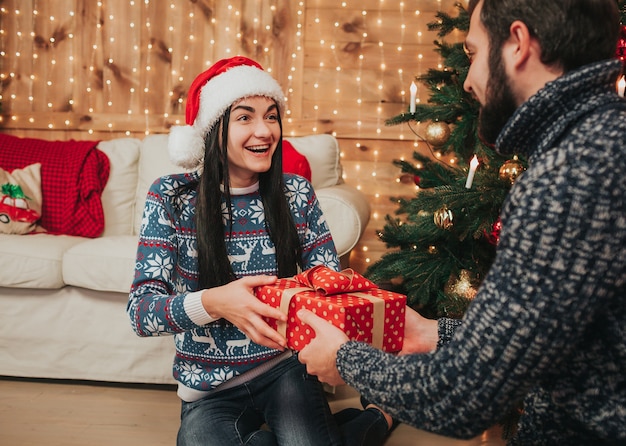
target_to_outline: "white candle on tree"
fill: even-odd
[[[478,159],[476,155],[474,155],[470,162],[470,167],[468,175],[465,186],[468,189],[470,189],[472,185],[475,173],[479,163]]]
[[[410,88],[410,113],[415,113],[416,107],[416,99],[417,87],[415,83],[416,82],[412,82]]]

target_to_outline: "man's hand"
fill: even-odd
[[[309,325],[315,332],[315,338],[300,352],[298,357],[301,362],[306,365],[307,372],[312,375],[316,375],[320,381],[325,382],[331,385],[345,384],[337,369],[336,364],[337,351],[349,338],[342,331],[323,319],[308,310],[303,310],[298,311],[297,316],[302,322]]]
[[[438,321],[425,318],[414,310],[407,306],[405,313],[405,330],[403,347],[399,354],[426,353],[436,350],[438,339]]]
[[[222,286],[205,290],[202,295],[202,302],[206,311],[214,318],[223,318],[231,322],[250,338],[255,343],[271,348],[283,350],[287,347],[287,340],[275,330],[268,325],[264,318],[276,319],[280,321],[286,321],[287,316],[278,309],[264,303],[257,299],[254,294],[254,288],[259,286],[270,285],[276,282],[277,277],[260,275],[244,277]]]

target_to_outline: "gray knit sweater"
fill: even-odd
[[[513,444],[551,445],[626,444],[626,105],[615,93],[615,84],[621,65],[613,60],[587,65],[548,84],[516,111],[497,141],[499,151],[528,156],[530,168],[517,179],[501,212],[502,229],[495,262],[460,325],[448,320],[440,320],[440,346],[434,353],[397,357],[353,341],[341,346],[336,363],[344,381],[409,425],[451,437],[472,438],[491,426],[517,401],[524,399],[524,411]]]

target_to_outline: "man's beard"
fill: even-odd
[[[486,144],[494,146],[498,136],[506,124],[517,108],[513,93],[500,54],[495,57],[491,58],[489,63],[490,75],[486,93],[485,104],[481,106],[479,115],[478,130],[481,140]]]

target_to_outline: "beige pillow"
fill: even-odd
[[[108,181],[101,197],[105,220],[103,236],[120,235],[132,235],[133,221],[133,214],[135,202],[135,192],[137,188],[137,175],[139,152],[141,140],[133,138],[115,138],[108,141],[101,141],[98,145],[98,149],[106,154],[110,162],[110,172]]]
[[[311,183],[316,190],[327,187],[331,187],[343,183],[342,174],[342,167],[340,161],[340,150],[337,139],[331,135],[327,134],[316,134],[298,137],[289,137],[285,138],[294,146],[297,151],[306,157],[310,165],[312,175],[312,179]]]
[[[40,162],[9,172],[0,167],[0,233],[15,234],[23,234],[44,231],[38,224],[41,216],[42,194],[41,187]]]

